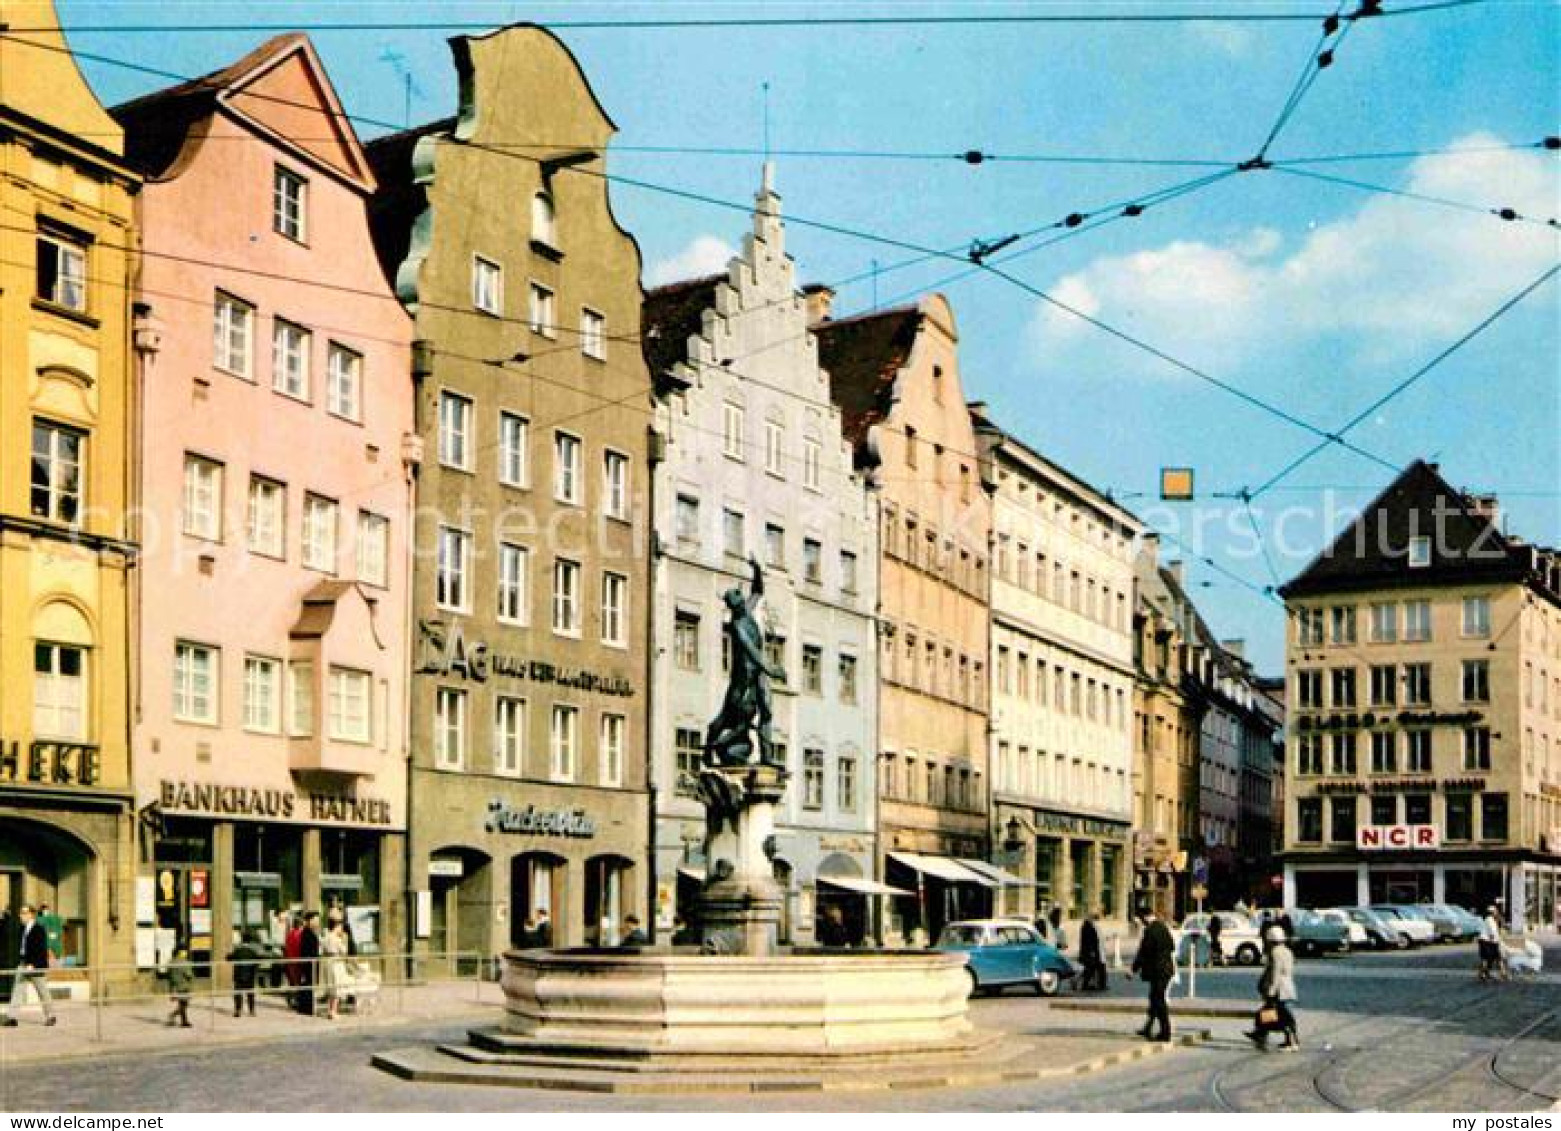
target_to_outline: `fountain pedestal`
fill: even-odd
[[[707,812],[706,881],[698,903],[706,953],[766,958],[775,953],[784,894],[775,880],[773,870],[775,811],[784,795],[788,774],[783,767],[763,763],[703,769],[697,790]]]

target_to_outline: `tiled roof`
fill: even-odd
[[[830,375],[833,400],[841,408],[844,436],[859,448],[871,427],[885,418],[892,407],[893,382],[910,355],[924,317],[917,306],[907,306],[819,324],[813,328],[819,342],[820,362]]]
[[[714,305],[716,289],[726,278],[725,272],[673,283],[647,291],[642,308],[642,338],[643,352],[653,380],[658,379],[688,357],[688,338],[701,333],[703,326],[703,312]]]
[[[1476,511],[1470,498],[1447,483],[1433,465],[1417,460],[1402,472],[1302,573],[1279,590],[1287,597],[1405,585],[1521,580],[1530,572],[1531,553],[1503,536],[1490,518]],[[1407,553],[1413,536],[1429,536],[1431,559],[1425,567],[1409,567]]]

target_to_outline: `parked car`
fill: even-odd
[[[1329,952],[1347,953],[1350,948],[1348,924],[1340,923],[1326,918],[1314,911],[1298,909],[1290,913],[1292,925],[1290,944],[1296,954],[1304,956],[1319,956]]]
[[[1458,919],[1446,908],[1436,905],[1422,903],[1413,905],[1411,910],[1432,922],[1436,935],[1436,942],[1456,942],[1461,936],[1461,929]]]
[[[1328,908],[1315,911],[1316,915],[1326,921],[1341,926],[1345,929],[1348,942],[1351,948],[1372,946],[1373,942],[1364,925],[1353,919],[1342,909]]]
[[[1408,905],[1394,905],[1382,904],[1371,906],[1371,910],[1389,920],[1394,926],[1407,934],[1411,945],[1425,945],[1435,942],[1437,937],[1436,928],[1429,919],[1417,913],[1417,909]]]
[[[972,994],[985,989],[998,989],[1013,985],[1029,985],[1041,996],[1056,996],[1064,983],[1075,979],[1077,970],[1057,949],[1042,939],[1032,926],[1022,922],[998,919],[961,921],[947,924],[940,933],[935,949],[946,952],[967,954]]]
[[[1336,909],[1362,929],[1367,937],[1367,944],[1377,949],[1406,949],[1412,944],[1411,933],[1399,921],[1368,908],[1356,907]]]
[[[1256,965],[1261,961],[1263,950],[1258,924],[1247,915],[1232,911],[1189,914],[1175,934],[1177,945],[1177,962],[1184,965],[1190,963],[1194,954],[1199,965],[1208,965],[1211,959],[1208,926],[1211,916],[1217,916],[1220,922],[1220,937],[1221,951],[1225,960],[1245,965]]]
[[[1457,931],[1456,937],[1461,941],[1469,941],[1478,938],[1482,925],[1480,917],[1466,909],[1455,905],[1437,904],[1427,906],[1451,918]]]

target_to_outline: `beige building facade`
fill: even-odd
[[[1286,683],[1288,715],[1284,873],[1287,903],[1450,902],[1481,910],[1499,900],[1511,925],[1555,922],[1561,866],[1561,567],[1557,555],[1500,532],[1494,498],[1466,494],[1450,486],[1435,466],[1418,461],[1405,471],[1324,554],[1283,590],[1289,610]]]

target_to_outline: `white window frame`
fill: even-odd
[[[273,212],[273,231],[295,242],[306,243],[308,236],[308,179],[284,166],[277,163],[274,167],[272,208]]]
[[[78,645],[35,639],[33,673],[33,733],[35,738],[80,742],[88,738],[90,722],[89,717],[89,649]],[[76,654],[78,674],[71,676],[62,672],[66,653]],[[38,666],[39,651],[46,653],[47,660],[43,671]]]
[[[223,498],[224,464],[188,451],[185,455],[181,528],[185,535],[212,542],[221,542],[223,535]]]
[[[629,595],[629,580],[626,575],[605,570],[602,575],[601,600],[601,639],[603,644],[619,648],[626,648],[628,643]]]
[[[553,483],[555,500],[566,505],[584,506],[583,458],[584,454],[584,441],[580,436],[561,430],[554,430],[554,468]]]
[[[338,565],[339,505],[336,500],[310,492],[305,495],[301,543],[301,557],[304,567],[335,575]],[[321,523],[321,516],[328,516],[329,522],[328,528]]]
[[[441,524],[436,533],[435,604],[439,609],[456,613],[469,614],[471,610],[472,590],[472,560],[473,540],[471,532],[457,527]]]
[[[336,341],[329,341],[327,357],[327,412],[342,419],[357,423],[362,421],[363,354]]]
[[[627,732],[627,719],[623,714],[604,713],[600,720],[599,765],[599,784],[614,787],[622,786],[624,769]]]
[[[214,349],[213,368],[245,380],[253,380],[254,334],[255,309],[253,305],[226,292],[217,290],[214,297],[213,310]]]
[[[493,752],[493,768],[495,773],[507,776],[521,776],[524,770],[526,751],[529,702],[524,698],[499,694],[495,701]]]
[[[277,734],[281,732],[282,716],[283,664],[278,658],[246,653],[244,660],[242,714],[242,728],[248,732],[266,734]],[[261,673],[267,673],[262,679]]]
[[[501,541],[499,547],[496,595],[498,620],[503,623],[527,627],[530,621],[531,554],[528,547]]]
[[[841,592],[849,594],[854,594],[858,592],[859,580],[859,557],[854,551],[842,550],[839,555],[841,570]]]
[[[782,423],[772,420],[765,420],[765,472],[775,478],[784,478],[784,455],[785,429]]]
[[[475,405],[472,398],[450,389],[440,389],[437,418],[438,438],[438,458],[441,466],[467,472],[472,472],[475,446],[473,431]]]
[[[558,335],[557,306],[557,296],[554,290],[534,280],[530,280],[528,292],[528,326],[532,332],[550,340],[556,339]]]
[[[435,768],[446,770],[462,770],[466,764],[468,751],[468,722],[470,699],[467,690],[439,685],[435,691],[433,739]]]
[[[360,508],[358,512],[355,553],[356,559],[356,575],[358,580],[375,587],[384,588],[388,586],[388,574],[390,531],[390,520],[384,516]]]
[[[723,402],[723,455],[727,458],[740,462],[745,462],[745,411],[743,406],[730,402]]]
[[[723,511],[722,543],[723,553],[729,556],[741,558],[746,554],[746,516],[742,510],[726,506]]]
[[[328,670],[327,696],[328,700],[327,733],[331,741],[368,745],[373,741],[373,676],[371,672],[340,665],[331,665]]]
[[[1461,634],[1464,638],[1475,639],[1489,638],[1491,630],[1491,603],[1488,595],[1473,595],[1462,598]],[[1477,614],[1471,617],[1471,613]]]
[[[557,249],[557,219],[556,206],[550,194],[540,189],[532,198],[532,239],[550,248]]]
[[[1407,563],[1410,568],[1428,568],[1431,564],[1431,537],[1417,534],[1409,539],[1407,550]]]
[[[286,673],[287,715],[286,719],[288,734],[293,737],[308,737],[314,735],[316,692],[314,678],[314,665],[312,661],[293,661],[288,663]]]
[[[806,489],[814,491],[821,491],[821,461],[822,445],[818,439],[811,437],[805,437],[803,447],[803,484]]]
[[[607,320],[605,314],[589,307],[581,307],[580,338],[582,355],[600,361],[607,361]]]
[[[283,482],[252,473],[249,481],[246,512],[246,544],[250,552],[277,559],[284,559],[286,554],[286,487]]]
[[[476,310],[495,316],[503,316],[504,273],[502,265],[474,252],[472,264],[472,304]]]
[[[506,410],[500,410],[499,418],[498,476],[500,483],[506,486],[525,489],[530,486],[530,421],[527,416]]]
[[[52,293],[36,295],[39,299],[54,306],[84,314],[88,310],[89,294],[89,244],[54,231],[39,231],[36,238],[35,255],[41,254],[41,245],[46,245],[53,249],[54,265]]]
[[[582,563],[558,556],[554,561],[552,600],[552,631],[557,635],[575,639],[581,638],[583,630],[582,590],[584,571]]]
[[[282,395],[304,403],[311,403],[312,331],[298,323],[276,316],[273,320],[273,390]]]
[[[627,454],[611,449],[605,449],[603,455],[603,510],[607,517],[625,521],[629,520],[629,474],[630,462]]]
[[[561,782],[570,782],[574,780],[578,764],[581,711],[578,707],[570,704],[555,703],[551,710],[549,740],[549,780]]]
[[[220,649],[194,641],[178,640],[175,645],[175,654],[173,678],[173,716],[177,721],[212,726],[218,725],[220,715],[220,682],[221,660]],[[205,673],[197,672],[195,662],[203,656],[205,663]],[[197,688],[197,683],[203,677],[206,685],[203,699]]]

